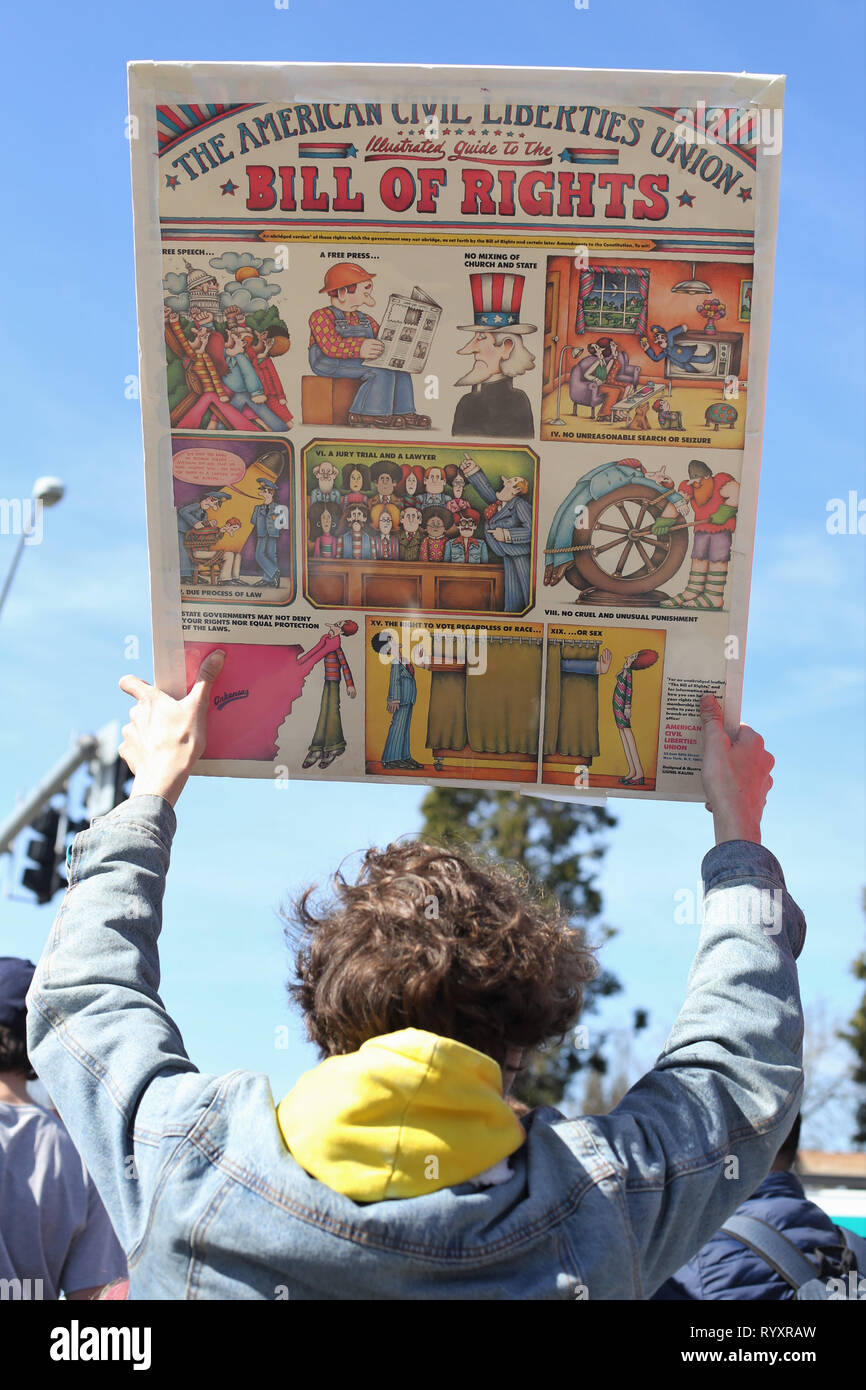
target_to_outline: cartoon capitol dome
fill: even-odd
[[[206,270],[200,267],[193,267],[188,260],[184,260],[187,270],[187,287],[189,298],[189,307],[190,311],[197,309],[212,313],[215,317],[220,312],[220,294],[216,278]]]

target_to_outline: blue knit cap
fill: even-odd
[[[20,1026],[26,1014],[25,998],[36,968],[31,961],[13,957],[0,957],[0,1025],[11,1027]]]

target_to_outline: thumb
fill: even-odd
[[[705,736],[711,736],[710,731],[715,729],[723,733],[723,716],[721,708],[715,696],[707,692],[702,695],[700,702],[700,716]]]
[[[201,664],[190,694],[198,700],[206,699],[212,685],[222,670],[225,660],[226,653],[221,650],[215,650],[206,655]]]

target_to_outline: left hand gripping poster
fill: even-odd
[[[148,537],[157,685],[178,696],[189,688],[204,654],[219,647],[227,657],[212,694],[201,774],[522,788],[564,797],[587,792],[702,801],[698,699],[705,689],[721,697],[729,730],[739,722],[764,410],[779,177],[783,79],[763,76],[547,69],[135,62],[129,66],[131,149]]]

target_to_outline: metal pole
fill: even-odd
[[[8,593],[11,587],[24,546],[27,534],[23,530],[0,594],[0,612],[1,612]]]
[[[8,851],[19,832],[29,824],[35,815],[53,795],[63,790],[70,776],[96,753],[99,743],[95,735],[85,735],[78,738],[67,754],[43,780],[8,819],[0,825],[0,854]]]

